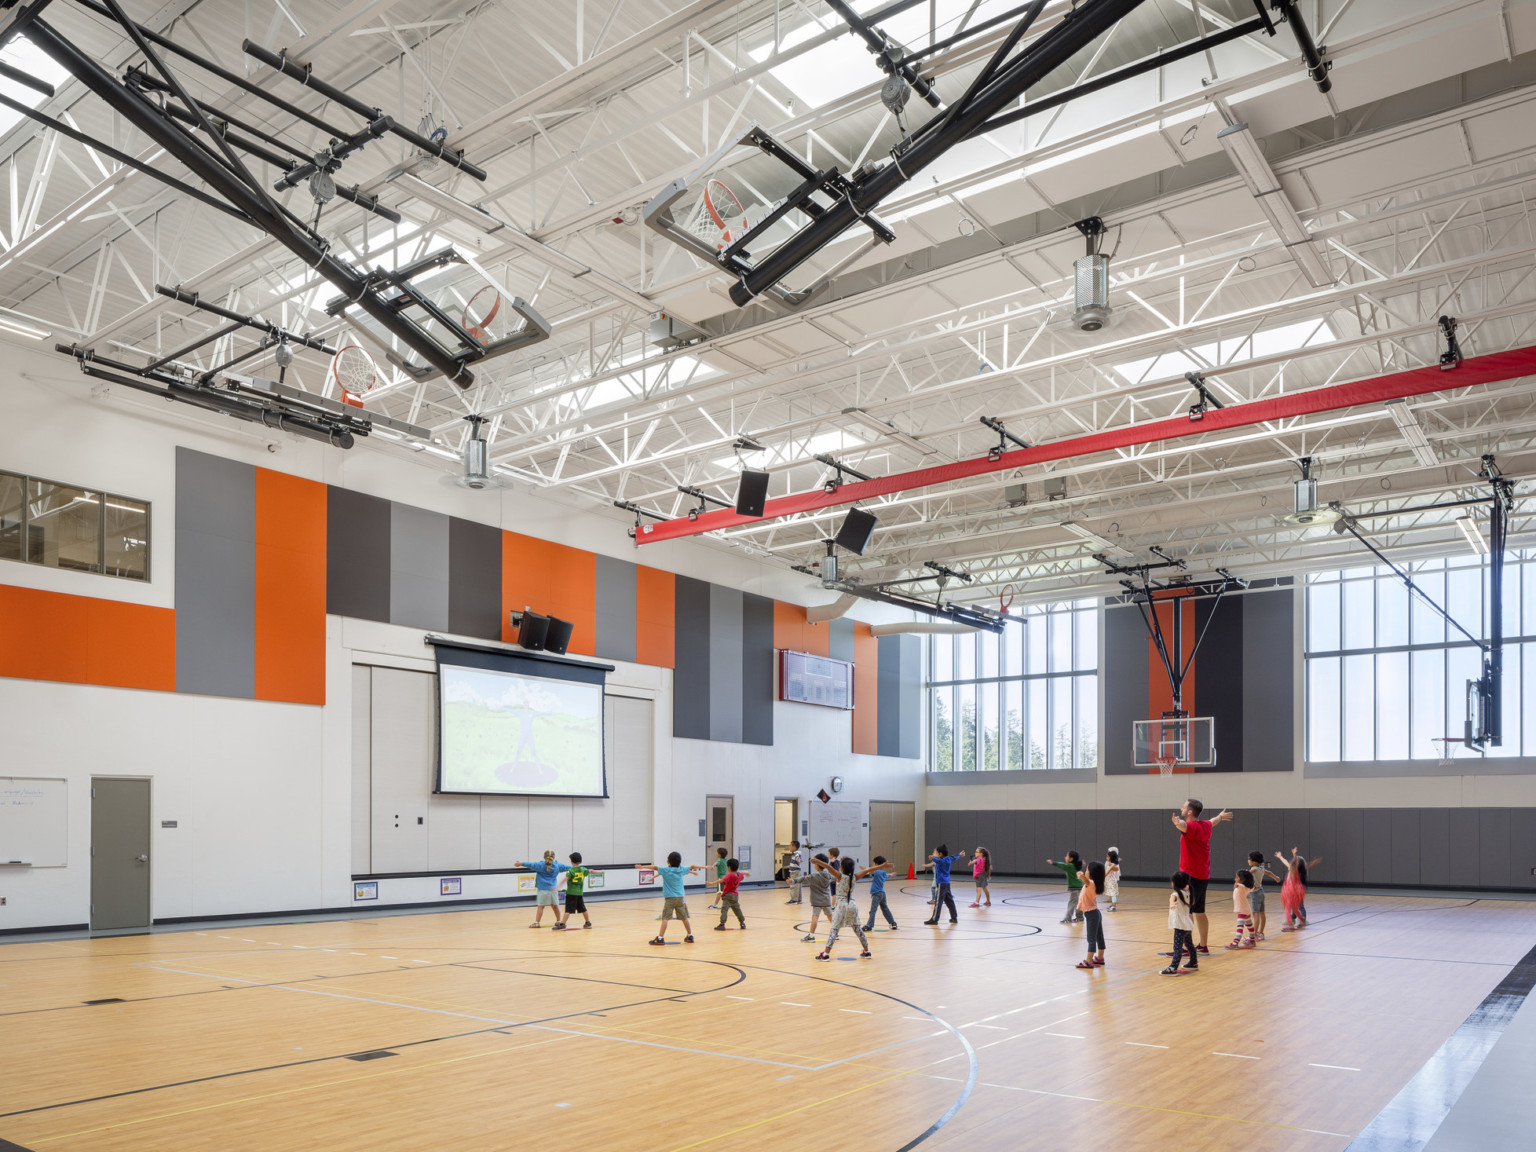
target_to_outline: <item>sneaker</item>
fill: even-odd
[[[1257,934],[1256,939],[1261,942],[1266,939],[1266,934],[1262,932]]]
[[[1063,919],[1058,922],[1061,924],[1069,924],[1073,922],[1069,919]]]
[[[665,944],[664,937],[658,936],[649,941],[650,944],[660,946]]]
[[[898,929],[898,925],[892,923],[889,927],[889,931],[895,931]]]
[[[1228,950],[1236,950],[1243,946],[1240,939],[1235,939],[1224,947]]]
[[[747,930],[747,925],[744,921],[739,924],[739,930]]]
[[[968,906],[971,908],[978,908],[982,906],[977,902],[973,902]]]
[[[1256,942],[1250,938],[1240,946],[1245,949],[1250,949],[1256,947]]]
[[[802,942],[815,942],[816,936],[813,934],[808,933],[802,937]]]
[[[551,926],[553,930],[566,930],[566,925],[563,923],[557,923]]]
[[[860,953],[860,958],[872,958],[872,953],[866,949]]]
[[[958,920],[956,919],[952,919],[948,922],[952,925],[958,924]]]
[[[693,935],[689,934],[684,937],[684,943],[691,943],[695,942]]]
[[[827,951],[821,951],[813,958],[819,961],[830,961],[830,957]]]
[[[582,925],[583,929],[591,929],[593,926],[592,922],[587,921]]]
[[[1198,964],[1187,963],[1183,965],[1183,970],[1187,972],[1197,972],[1199,968]]]
[[[1196,947],[1199,954],[1209,954],[1209,948],[1205,945],[1200,945]]]
[[[719,931],[726,931],[727,929],[725,924],[720,924],[716,926],[715,925],[714,930]]]
[[[926,925],[936,925],[940,922],[936,919],[932,919],[921,922]]]

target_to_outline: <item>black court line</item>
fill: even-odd
[[[1347,1148],[1345,1152],[1419,1152],[1426,1146],[1482,1065],[1485,1058],[1536,985],[1536,947],[1532,948],[1507,974],[1405,1086]]]
[[[0,1119],[138,1095],[157,1091],[255,1074],[353,1058],[363,1053],[338,1053],[333,1055],[285,1062],[138,1088],[0,1113]],[[591,1009],[532,1020],[497,1024],[489,1027],[383,1046],[394,1051],[447,1040],[457,1039],[577,1018],[591,1014]],[[741,984],[747,977],[741,967],[727,962],[703,960],[686,960],[679,958],[680,962],[708,964],[730,969],[736,972],[738,978],[724,985],[687,994],[691,996],[717,992]],[[670,995],[630,1003],[604,1006],[606,1012],[674,1000]],[[369,1048],[364,1053],[382,1050],[378,1048]],[[262,987],[282,987],[281,983]],[[567,977],[580,983],[582,978]],[[398,1005],[383,1004],[387,1007],[402,1007]]]

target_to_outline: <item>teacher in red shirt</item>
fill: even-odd
[[[1199,953],[1208,953],[1207,942],[1209,923],[1206,913],[1206,897],[1210,874],[1210,842],[1212,830],[1215,825],[1233,818],[1225,809],[1213,819],[1208,821],[1200,818],[1203,808],[1202,801],[1189,798],[1180,813],[1173,814],[1172,823],[1181,833],[1179,869],[1190,876],[1190,911],[1196,930],[1196,948]]]

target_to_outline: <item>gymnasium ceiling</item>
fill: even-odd
[[[1194,401],[1182,375],[1198,367],[1228,403],[1435,363],[1438,315],[1457,315],[1467,356],[1536,344],[1536,0],[1301,0],[1334,68],[1331,98],[1308,82],[1290,35],[1240,40],[1068,104],[954,151],[879,209],[898,239],[859,260],[800,312],[730,305],[726,279],[636,222],[640,205],[753,121],[818,163],[850,168],[900,138],[878,95],[883,76],[821,0],[400,0],[179,0],[127,3],[131,16],[316,112],[325,102],[243,57],[241,38],[290,52],[333,83],[412,126],[427,111],[490,177],[483,185],[386,138],[348,159],[341,175],[403,215],[399,228],[332,200],[320,224],[359,263],[402,262],[451,242],[555,325],[553,339],[482,368],[474,388],[386,377],[367,404],[435,431],[417,459],[456,474],[468,413],[489,415],[490,457],[502,480],[628,524],[615,498],[678,516],[695,503],[678,484],[733,501],[739,463],[772,471],[772,497],[817,488],[824,452],[872,476],[982,455],[997,440],[977,420],[995,416],[1033,444],[1180,414]],[[1413,449],[1384,406],[1362,407],[907,491],[868,506],[881,520],[867,553],[843,566],[866,582],[904,579],[934,560],[975,575],[954,597],[994,604],[1005,584],[1030,601],[1116,588],[1090,556],[1106,540],[1130,558],[1157,544],[1201,572],[1220,566],[1251,577],[1352,564],[1363,554],[1352,539],[1286,525],[1298,456],[1314,458],[1324,498],[1365,513],[1475,494],[1478,457],[1493,451],[1509,476],[1536,475],[1536,379],[1421,396],[1408,404],[1428,443]],[[322,310],[335,291],[269,239],[71,140],[0,109],[0,316],[128,360],[179,346],[210,330],[209,317],[153,293],[160,282],[345,343],[345,325]],[[1251,0],[1151,0],[1037,91],[1062,88],[1254,14]],[[1235,121],[1249,123],[1334,282],[1316,288],[1284,246],[1215,137]],[[1071,262],[1084,248],[1071,222],[1094,214],[1110,226],[1115,324],[1091,337],[1072,330]],[[812,563],[844,512],[836,510],[716,532],[708,541],[785,565]],[[39,108],[157,164],[170,163],[68,76],[54,76],[59,91]],[[1401,557],[1465,551],[1450,511],[1373,518],[1372,540]],[[932,0],[887,22],[909,49],[1016,6],[1013,0]],[[57,0],[48,18],[118,72],[135,56],[119,31],[69,0]],[[931,58],[940,94],[954,97],[1000,40],[1006,24]],[[203,85],[194,94],[276,132],[323,146],[249,94]],[[463,267],[430,282],[443,301],[461,301],[485,282]],[[694,334],[682,349],[651,344],[651,314],[664,311]],[[326,390],[325,358],[302,352],[288,379]],[[773,176],[734,157],[726,175],[754,188]],[[352,451],[413,455],[410,444],[373,436]],[[1037,28],[1049,29],[1071,5],[1051,0]],[[743,434],[767,448],[738,459],[731,446]],[[443,193],[490,213],[487,224],[446,202]],[[1519,506],[1515,539],[1529,543],[1530,516]],[[288,201],[300,216],[314,211],[302,187]],[[1023,484],[1029,503],[1010,507],[1004,489]],[[850,240],[821,255],[826,268],[852,248]],[[1046,480],[1066,482],[1062,499],[1045,499]]]

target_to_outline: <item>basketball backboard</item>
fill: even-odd
[[[1154,772],[1162,770],[1169,757],[1174,760],[1174,771],[1191,771],[1197,768],[1214,767],[1216,763],[1213,716],[1133,720],[1133,763],[1136,768]]]

